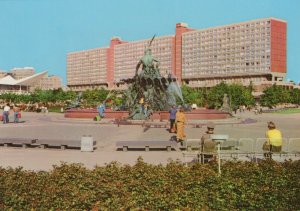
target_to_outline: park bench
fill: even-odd
[[[166,122],[144,122],[142,125],[142,127],[155,128],[166,128],[168,127],[168,123]]]
[[[115,119],[114,119],[113,123],[118,125],[118,127],[121,125],[140,125],[142,124],[142,120],[138,120],[132,121],[128,120],[125,118],[117,118]]]
[[[186,151],[199,150],[201,149],[201,140],[199,139],[186,139],[188,140],[184,141],[182,148],[188,150]]]
[[[20,145],[24,148],[27,148],[28,146],[36,143],[36,139],[30,138],[22,138],[6,137],[2,137],[1,136],[0,141],[1,146],[3,143],[4,147],[6,147],[10,145]]]
[[[76,140],[71,140],[53,139],[46,139],[40,138],[42,139],[37,139],[36,142],[37,145],[40,145],[40,148],[45,149],[43,148],[50,147],[59,147],[63,150],[65,150],[67,148],[81,148],[81,141],[80,139]],[[97,145],[96,144],[96,141],[93,141],[93,146]]]
[[[4,147],[13,146],[23,146],[21,147],[26,148],[29,146],[40,146],[40,148],[53,147],[59,147],[64,150],[64,149],[69,148],[82,148],[82,140],[69,140],[55,139],[39,138],[41,139],[27,138],[23,138],[5,137],[1,137],[0,140],[0,145],[3,145]],[[93,149],[96,145],[96,141],[93,141]]]
[[[191,158],[193,160],[188,160],[191,162],[195,162],[193,161],[200,162],[201,150],[201,139],[187,139],[187,140],[183,142],[183,146],[180,147],[181,150],[186,150],[182,152],[184,160],[185,165],[186,164],[188,163],[187,158]]]
[[[178,149],[178,145],[176,142],[168,141],[117,141],[116,144],[117,149],[123,149],[123,151],[127,151],[129,149],[145,149],[145,151],[150,151],[150,149],[167,149],[165,150],[170,151],[173,149],[177,150]]]

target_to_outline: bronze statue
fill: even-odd
[[[180,100],[183,105],[183,100],[180,87],[179,86],[176,79],[170,75],[166,78],[161,76],[159,69],[159,61],[155,58],[153,56],[150,48],[151,44],[155,37],[154,35],[147,49],[145,50],[144,55],[139,61],[136,67],[135,76],[130,79],[122,80],[129,85],[125,93],[127,100],[127,105],[130,112],[129,119],[148,119],[151,114],[155,111],[168,110],[173,106],[177,104],[176,100]],[[138,75],[138,71],[142,65],[142,70]]]
[[[138,75],[138,71],[141,65],[142,65],[142,71],[140,74],[140,76],[149,77],[153,78],[154,77],[160,77],[160,75],[158,67],[159,65],[159,61],[152,56],[151,49],[149,48],[145,50],[145,55],[141,58],[136,67],[136,71],[135,75],[137,76]]]
[[[82,92],[79,92],[77,96],[75,101],[72,101],[67,105],[66,110],[74,108],[80,108],[81,104]]]
[[[230,103],[230,99],[227,95],[226,92],[223,97],[223,103],[221,109],[222,111],[226,112],[231,113]]]

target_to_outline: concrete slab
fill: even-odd
[[[139,156],[143,157],[146,162],[157,164],[166,164],[170,159],[184,161],[182,152],[178,151],[152,151],[148,152],[142,151],[134,151],[124,152],[116,150],[116,142],[123,140],[143,140],[147,141],[156,140],[170,140],[175,134],[169,133],[168,128],[144,128],[139,125],[117,125],[112,123],[112,119],[104,119],[98,122],[92,120],[74,119],[65,119],[63,114],[52,113],[46,114],[42,114],[22,112],[22,117],[23,123],[18,123],[0,124],[0,133],[2,137],[20,138],[29,139],[35,138],[44,139],[79,140],[85,135],[91,135],[97,143],[96,148],[93,152],[81,152],[80,149],[70,149],[62,150],[58,149],[22,148],[5,148],[0,145],[0,166],[5,167],[13,167],[22,166],[26,169],[35,170],[48,170],[52,168],[52,165],[58,165],[62,162],[73,163],[81,163],[90,169],[96,165],[103,165],[110,162],[115,161],[125,164],[134,164]],[[299,122],[300,114],[266,114],[256,115],[250,111],[243,113],[238,113],[234,119],[226,120],[213,120],[216,124],[215,131],[216,134],[226,134],[235,139],[246,138],[256,139],[265,137],[265,133],[268,121],[273,121],[282,132],[284,137],[289,138],[300,138]],[[188,125],[185,130],[188,139],[199,139],[206,130],[206,126],[199,128],[195,128],[191,125]],[[238,124],[239,120],[247,119],[248,118],[256,120],[255,122]],[[208,122],[192,120],[193,123],[197,122],[206,124]],[[298,156],[292,159],[299,159]]]

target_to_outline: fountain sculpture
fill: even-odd
[[[128,85],[128,89],[124,93],[127,99],[126,104],[127,111],[123,111],[105,110],[105,118],[140,120],[147,120],[151,115],[151,119],[169,120],[169,115],[168,110],[175,105],[184,105],[181,89],[178,84],[177,79],[170,74],[166,77],[161,75],[159,67],[159,61],[153,56],[150,47],[155,37],[154,35],[145,51],[144,56],[139,61],[136,67],[135,75],[131,78],[121,80]],[[198,109],[192,111],[186,112],[186,117],[189,119],[222,119],[230,117],[230,113],[222,111],[203,109]],[[66,111],[65,117],[70,118],[95,118],[95,116],[99,115],[97,109],[78,109],[78,102],[74,107]]]
[[[183,105],[183,99],[181,91],[176,78],[171,76],[170,74],[166,77],[161,76],[159,68],[159,61],[155,58],[152,55],[150,47],[153,40],[154,40],[155,36],[154,36],[145,52],[144,56],[140,59],[136,67],[135,77],[128,79],[121,80],[128,84],[128,88],[125,92],[127,99],[127,104],[126,106],[129,110],[129,119],[137,120],[141,120],[148,119],[151,114],[156,111],[164,111],[169,110],[171,106],[176,105],[178,101]],[[140,73],[138,72],[141,66],[143,67]]]

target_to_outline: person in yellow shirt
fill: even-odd
[[[265,157],[271,157],[272,152],[281,152],[282,148],[282,134],[280,130],[276,129],[276,124],[275,126],[274,122],[268,122],[268,129],[270,129],[266,132],[266,136],[268,139],[267,143],[264,144],[263,149],[269,151],[269,153],[264,153]]]
[[[184,140],[186,136],[184,131],[184,127],[186,122],[186,118],[184,112],[184,110],[181,106],[179,110],[176,114],[176,119],[175,121],[177,129],[177,141],[181,142],[181,144]]]
[[[142,98],[144,97],[140,98],[139,103],[140,105],[141,111],[144,115],[144,98]]]
[[[144,98],[142,97],[141,99],[140,97],[139,104],[144,104]]]

